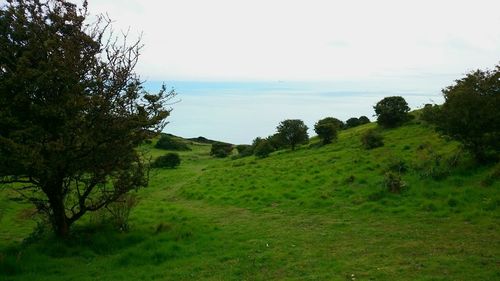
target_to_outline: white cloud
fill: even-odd
[[[469,69],[491,66],[500,61],[499,1],[328,1],[216,0],[206,1],[182,0],[176,1],[101,0],[89,2],[92,13],[108,13],[115,22],[115,29],[130,29],[138,33],[143,32],[143,41],[145,47],[137,70],[147,79],[160,80],[321,80],[360,79],[391,73],[395,75],[420,73],[462,73]]]

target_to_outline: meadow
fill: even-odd
[[[209,155],[210,145],[190,142],[191,151],[179,152],[183,161],[177,169],[152,169],[148,187],[137,192],[139,203],[131,212],[129,231],[118,231],[100,214],[90,215],[76,225],[71,239],[64,241],[55,239],[31,218],[32,206],[18,201],[16,194],[8,190],[0,190],[0,280],[500,280],[500,181],[500,166],[492,164],[480,166],[454,142],[441,137],[430,127],[415,120],[399,128],[383,130],[384,146],[370,150],[361,147],[360,136],[365,130],[375,127],[373,123],[342,131],[336,142],[322,147],[316,139],[294,151],[280,150],[263,159],[253,157],[216,159]],[[397,171],[404,183],[401,193],[389,193],[384,182],[387,171]],[[165,152],[150,145],[140,147],[155,158]]]

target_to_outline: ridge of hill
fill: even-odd
[[[459,144],[441,137],[428,125],[415,120],[398,128],[381,130],[385,145],[368,151],[362,147],[360,139],[364,132],[377,126],[373,123],[341,131],[336,142],[321,147],[316,139],[295,151],[283,150],[272,153],[268,158],[258,159],[253,156],[220,159],[210,157],[210,144],[190,143],[192,151],[179,151],[183,163],[176,169],[152,169],[149,187],[138,192],[139,204],[131,213],[129,232],[117,233],[95,216],[78,224],[76,241],[60,242],[45,236],[40,242],[20,243],[33,230],[33,223],[24,215],[28,206],[18,207],[12,194],[0,194],[0,206],[4,206],[0,232],[0,276],[7,276],[6,280],[66,280],[370,280],[499,280],[498,259],[500,255],[500,165],[477,166],[471,156],[461,150]],[[400,176],[403,189],[399,194],[387,190],[387,172]],[[155,157],[166,153],[149,144],[140,147]]]

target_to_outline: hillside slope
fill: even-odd
[[[192,151],[180,152],[183,162],[177,170],[152,170],[150,187],[139,192],[140,203],[132,212],[130,231],[121,233],[113,230],[97,216],[78,224],[73,241],[59,242],[45,234],[33,242],[19,242],[30,234],[33,223],[23,215],[25,208],[11,200],[15,196],[5,191],[0,197],[3,205],[0,234],[0,276],[6,280],[343,280],[498,280],[500,276],[498,263],[500,254],[499,165],[477,167],[466,153],[461,153],[457,144],[441,138],[425,125],[414,122],[399,128],[383,131],[385,146],[366,151],[361,145],[360,137],[363,132],[377,124],[369,124],[340,132],[338,142],[320,147],[314,142],[295,151],[277,151],[267,158],[214,159],[209,156],[210,145],[192,143]],[[384,182],[388,170],[400,176],[405,185],[401,193],[389,193]],[[166,152],[144,146],[148,153],[156,157]]]

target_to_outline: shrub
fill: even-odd
[[[217,142],[213,143],[211,148],[210,155],[212,155],[218,158],[224,158],[230,155],[233,149],[233,145],[231,144],[220,142]]]
[[[441,111],[439,106],[434,104],[425,104],[425,105],[421,112],[420,119],[430,124],[438,124],[440,119],[440,115]]]
[[[159,157],[154,161],[152,166],[155,168],[170,168],[172,169],[180,165],[181,161],[180,156],[176,153],[169,153],[167,154]]]
[[[383,146],[384,144],[382,135],[375,130],[373,129],[369,129],[362,135],[361,140],[361,141],[363,145],[366,149],[371,149]]]
[[[111,215],[111,221],[115,227],[122,231],[127,231],[129,228],[129,218],[131,210],[137,205],[139,201],[137,195],[128,193],[123,195],[116,201],[108,205],[107,209]]]
[[[244,157],[249,156],[253,154],[254,150],[252,145],[237,145],[236,148],[238,152],[238,156],[240,157]]]
[[[346,124],[346,128],[352,128],[360,125],[360,120],[358,118],[352,117],[347,120],[345,124]]]
[[[394,127],[398,126],[409,119],[408,113],[410,109],[407,103],[403,97],[399,96],[393,96],[391,97],[386,97],[377,103],[374,107],[375,112],[378,118],[377,120],[378,124],[384,127]]]
[[[498,159],[500,150],[500,64],[493,70],[478,70],[468,74],[453,85],[442,90],[445,100],[441,108],[441,112],[438,127],[443,133],[461,142],[466,149],[473,153],[476,159],[480,162],[494,161]]]
[[[388,166],[388,170],[396,173],[400,174],[404,173],[408,171],[408,167],[405,161],[401,159],[395,158],[391,158]]]
[[[358,118],[360,125],[367,124],[371,122],[369,118],[365,116],[362,116]]]
[[[385,173],[384,178],[384,184],[387,190],[388,191],[394,193],[401,193],[405,187],[406,186],[405,182],[401,179],[401,176],[397,173],[395,173],[390,171]]]
[[[322,140],[322,144],[326,144],[330,143],[337,138],[337,131],[340,130],[340,126],[341,126],[338,119],[332,117],[328,117],[318,121],[315,125],[314,128],[315,131]]]
[[[167,150],[171,150],[184,151],[191,150],[186,143],[180,141],[171,136],[166,134],[162,134],[155,146],[155,148]]]
[[[421,145],[418,147],[416,161],[414,167],[421,177],[430,177],[436,180],[444,179],[448,176],[449,172],[449,167],[443,156],[435,151],[430,145]]]
[[[261,140],[257,145],[254,152],[256,156],[260,158],[264,158],[274,151],[274,149],[273,147],[268,140]]]

